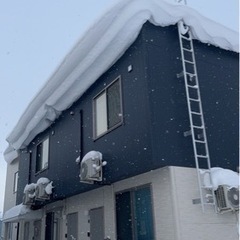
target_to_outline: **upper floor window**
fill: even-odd
[[[96,138],[111,130],[122,123],[122,109],[121,94],[121,90],[120,77],[119,77],[108,86],[99,94],[95,97],[93,101],[95,102],[93,104],[94,108],[94,137]]]
[[[18,178],[19,174],[18,176],[18,171],[14,173],[14,180],[13,193],[16,193],[17,192],[18,182]]]
[[[49,154],[49,137],[42,141],[42,142],[37,145],[37,149],[36,164],[36,172],[39,172],[47,168],[48,168]]]

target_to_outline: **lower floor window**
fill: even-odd
[[[117,240],[154,240],[153,224],[152,205],[151,190],[149,186],[140,188],[116,194],[116,205],[117,227]]]

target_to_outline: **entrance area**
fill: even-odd
[[[133,189],[116,194],[116,206],[117,228],[117,240],[153,240],[154,238],[153,225],[152,206],[151,191],[150,186],[145,186],[137,189]]]
[[[61,214],[61,210],[56,210],[53,212],[48,212],[46,215],[46,219],[45,236],[45,240],[59,240],[60,238],[60,224]]]

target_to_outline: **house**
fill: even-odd
[[[196,239],[225,239],[236,240],[238,236],[236,216],[239,208],[238,177],[236,170],[238,166],[238,111],[239,67],[238,50],[238,37],[236,33],[205,18],[194,11],[183,6],[173,6],[161,1],[147,0],[120,1],[93,26],[66,57],[59,67],[32,101],[7,139],[10,145],[5,152],[5,159],[10,164],[15,158],[19,163],[16,205],[4,213],[5,230],[5,239],[11,239],[6,235],[11,224],[16,222],[18,239],[80,239],[84,240],[109,239],[149,239],[181,240]],[[194,102],[201,103],[194,110],[188,107]],[[220,192],[227,202],[224,206],[219,200]],[[198,144],[203,144],[202,153],[198,153]]]

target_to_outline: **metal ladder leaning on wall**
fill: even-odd
[[[186,94],[189,115],[190,125],[190,134],[192,138],[193,147],[198,180],[200,195],[200,199],[202,207],[204,213],[206,205],[212,205],[216,207],[213,187],[212,186],[211,170],[211,166],[207,139],[205,126],[202,107],[196,64],[192,38],[190,29],[188,26],[184,25],[183,21],[179,21],[178,24],[179,39],[180,43],[182,61],[183,71],[178,77],[184,77]],[[208,175],[209,182],[209,186],[204,186],[201,172],[201,168],[206,169],[204,173]]]

